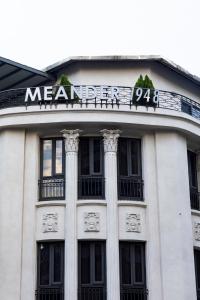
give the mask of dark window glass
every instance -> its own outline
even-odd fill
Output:
[[[40,285],[49,285],[49,278],[50,256],[49,245],[44,243],[45,244],[40,244],[39,250],[40,262]]]
[[[81,246],[81,283],[84,284],[89,284],[90,282],[90,248],[88,243],[82,243]]]
[[[182,100],[181,103],[181,110],[186,113],[190,115],[192,115],[192,108],[191,104],[188,103]]]
[[[54,282],[60,282],[61,280],[61,267],[62,267],[61,265],[62,259],[61,255],[62,257],[62,250],[60,246],[59,245],[55,245],[54,250]]]
[[[85,140],[80,140],[80,159],[81,171],[81,175],[89,175],[90,171],[89,158],[89,139],[83,139]]]
[[[51,176],[52,174],[52,140],[44,140],[43,143],[43,177],[47,176]]]
[[[196,154],[194,152],[188,151],[188,164],[189,178],[190,186],[193,187],[197,187],[197,173],[196,158]]]
[[[121,250],[121,270],[122,280],[122,284],[131,284],[131,263],[130,250],[130,246],[127,242],[127,244],[122,245]]]
[[[197,297],[198,300],[200,299],[200,250],[194,250],[194,255],[195,269],[196,281]]]
[[[142,257],[143,255],[141,245],[135,245],[135,282],[140,283],[143,281],[143,266]]]
[[[130,151],[132,152],[130,153],[131,159],[131,173],[132,175],[136,175],[140,173],[140,156],[139,158],[140,152],[140,147],[139,147],[140,145],[138,141],[139,140],[131,140]]]
[[[100,157],[101,159],[100,146],[100,139],[94,139],[93,146],[93,150],[94,164],[93,169],[94,167],[94,173],[99,173],[101,172]]]
[[[102,281],[102,245],[100,243],[96,243],[95,246],[95,281]]]
[[[125,176],[129,175],[128,174],[128,170],[127,157],[128,159],[127,154],[128,153],[127,140],[125,139],[120,139],[119,142],[119,148],[118,146],[119,150],[118,149],[119,153],[119,171],[120,175]]]
[[[144,245],[143,243],[133,242],[120,242],[120,280],[122,291],[124,287],[125,288],[136,288],[141,287],[145,288],[145,264],[144,249]]]

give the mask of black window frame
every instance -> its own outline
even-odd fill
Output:
[[[78,162],[78,199],[105,199],[105,189],[104,166],[104,159],[103,142],[103,138],[98,136],[91,136],[87,137],[80,137],[79,143]],[[81,171],[82,166],[81,162],[83,158],[82,157],[82,143],[84,143],[84,141],[89,144],[88,145],[89,149],[88,154],[89,154],[88,158],[89,164],[88,169],[88,174],[82,174],[82,169]],[[94,140],[98,140],[100,144],[100,171],[95,173],[94,168],[95,163],[94,158]]]
[[[118,181],[118,199],[121,200],[128,200],[143,201],[143,190],[142,167],[142,143],[140,138],[132,138],[120,137],[118,141],[117,165],[117,169],[118,175],[117,173]],[[132,143],[135,143],[137,148],[137,158],[136,156],[137,164],[137,172],[134,173],[132,167],[132,163],[133,155],[131,149],[132,151]],[[123,148],[123,142],[125,146],[124,150],[126,151],[125,157],[126,155],[126,167],[127,171],[125,175],[121,173],[120,164],[123,160],[121,156],[121,150],[123,154],[122,146]]]
[[[55,295],[55,299],[59,299],[59,300],[63,299],[64,291],[64,250],[65,246],[64,241],[56,241],[52,242],[48,241],[39,241],[41,242],[37,242],[37,292],[36,290],[37,299],[43,299],[44,295],[48,296],[49,295]],[[48,277],[49,281],[48,284],[41,284],[41,280],[40,276],[41,272],[41,254],[42,248],[40,247],[48,247],[49,258],[48,259],[47,258],[49,267],[48,270]],[[54,269],[54,262],[55,248],[59,247],[61,252],[60,261],[60,279],[62,279],[58,282],[54,281],[55,276]],[[57,297],[56,295],[57,292]]]
[[[196,249],[195,247],[194,252],[194,257],[195,273],[196,286],[197,296],[197,300],[200,300],[200,249]]]
[[[188,172],[189,182],[190,194],[190,198],[191,208],[196,210],[200,210],[200,198],[198,188],[198,182],[197,163],[197,154],[194,152],[190,150],[187,151],[188,163]]]

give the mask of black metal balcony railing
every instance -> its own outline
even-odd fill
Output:
[[[64,177],[60,178],[54,178],[50,177],[52,178],[44,178],[46,179],[39,180],[38,185],[39,183],[39,200],[41,201],[58,199],[59,200],[64,200],[65,198],[65,181]]]
[[[191,187],[190,188],[190,197],[191,209],[198,210],[200,210],[200,193],[199,193],[197,188]]]
[[[103,287],[80,287],[78,291],[78,300],[106,300],[106,289]]]
[[[195,118],[200,119],[200,103],[193,100],[177,93],[167,91],[157,90],[151,90],[150,94],[150,99],[148,103],[145,97],[146,89],[142,89],[142,95],[139,99],[136,95],[141,94],[137,92],[138,88],[118,86],[118,99],[113,99],[110,86],[108,85],[107,100],[101,98],[101,86],[95,86],[97,92],[97,96],[92,99],[86,99],[86,86],[82,86],[83,95],[82,99],[68,100],[63,100],[41,101],[31,101],[25,102],[26,89],[23,88],[19,89],[6,90],[0,92],[0,109],[19,106],[38,106],[48,107],[54,105],[55,109],[59,103],[68,105],[72,108],[75,104],[81,107],[86,107],[89,105],[94,105],[94,107],[98,106],[98,108],[107,108],[120,107],[121,105],[125,105],[130,107],[135,106],[140,106],[140,105],[149,107],[150,106],[154,107],[154,109],[159,108],[168,109],[183,112],[192,116]],[[41,86],[41,96],[43,100],[43,91]],[[81,88],[76,86],[77,90]],[[54,87],[55,90],[58,87]],[[153,97],[157,97],[154,99]],[[154,101],[158,103],[154,103]]]
[[[141,178],[131,177],[119,177],[118,180],[118,196],[119,200],[132,200],[143,201],[143,186],[144,184],[142,179]]]
[[[35,294],[36,296],[36,300],[64,300],[64,289],[62,288],[41,288],[37,290],[36,290]]]
[[[104,177],[96,176],[89,176],[81,175],[83,176],[79,176],[78,183],[78,198],[81,199],[105,199],[105,181]]]
[[[124,288],[126,289],[122,289],[120,293],[121,294],[120,299],[121,300],[147,300],[148,291],[147,289],[143,289],[137,288],[139,289],[133,288]]]

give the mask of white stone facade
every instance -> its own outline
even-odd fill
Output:
[[[146,257],[146,286],[148,290],[148,300],[197,300],[193,248],[200,249],[200,212],[191,210],[188,171],[187,148],[197,152],[200,148],[200,121],[180,111],[139,107],[103,107],[91,105],[82,108],[78,103],[73,106],[59,105],[55,108],[34,106],[28,108],[22,107],[15,107],[0,110],[0,147],[1,151],[0,180],[0,300],[34,300],[37,286],[37,241],[65,241],[64,300],[77,300],[78,280],[78,240],[104,240],[106,244],[106,272],[107,300],[120,300],[119,241],[141,241],[145,243]],[[162,78],[160,73],[164,70],[151,69],[147,65],[141,69],[138,65],[130,70],[125,63],[116,68],[114,61],[108,68],[105,62],[99,69],[97,65],[79,65],[78,70],[72,66],[67,72],[73,84],[119,84],[128,86],[140,73],[149,74],[160,88],[174,89],[196,99],[197,89],[188,81],[188,88],[178,84],[179,80],[174,81],[175,74],[166,80],[167,74]],[[88,137],[101,136],[104,140],[105,199],[78,199],[78,163],[79,139],[84,136]],[[63,137],[65,144],[65,200],[38,201],[38,180],[40,176],[40,137]],[[144,201],[119,200],[117,186],[117,153],[119,137],[137,138],[141,140],[142,150],[142,175],[144,182]]]

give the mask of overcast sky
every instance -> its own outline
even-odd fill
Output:
[[[136,55],[149,54],[160,55],[171,60],[185,68],[192,73],[200,77],[200,0],[105,0],[59,0],[55,1],[49,0],[0,0],[1,15],[0,20],[0,56],[40,69],[70,56],[83,55]]]

